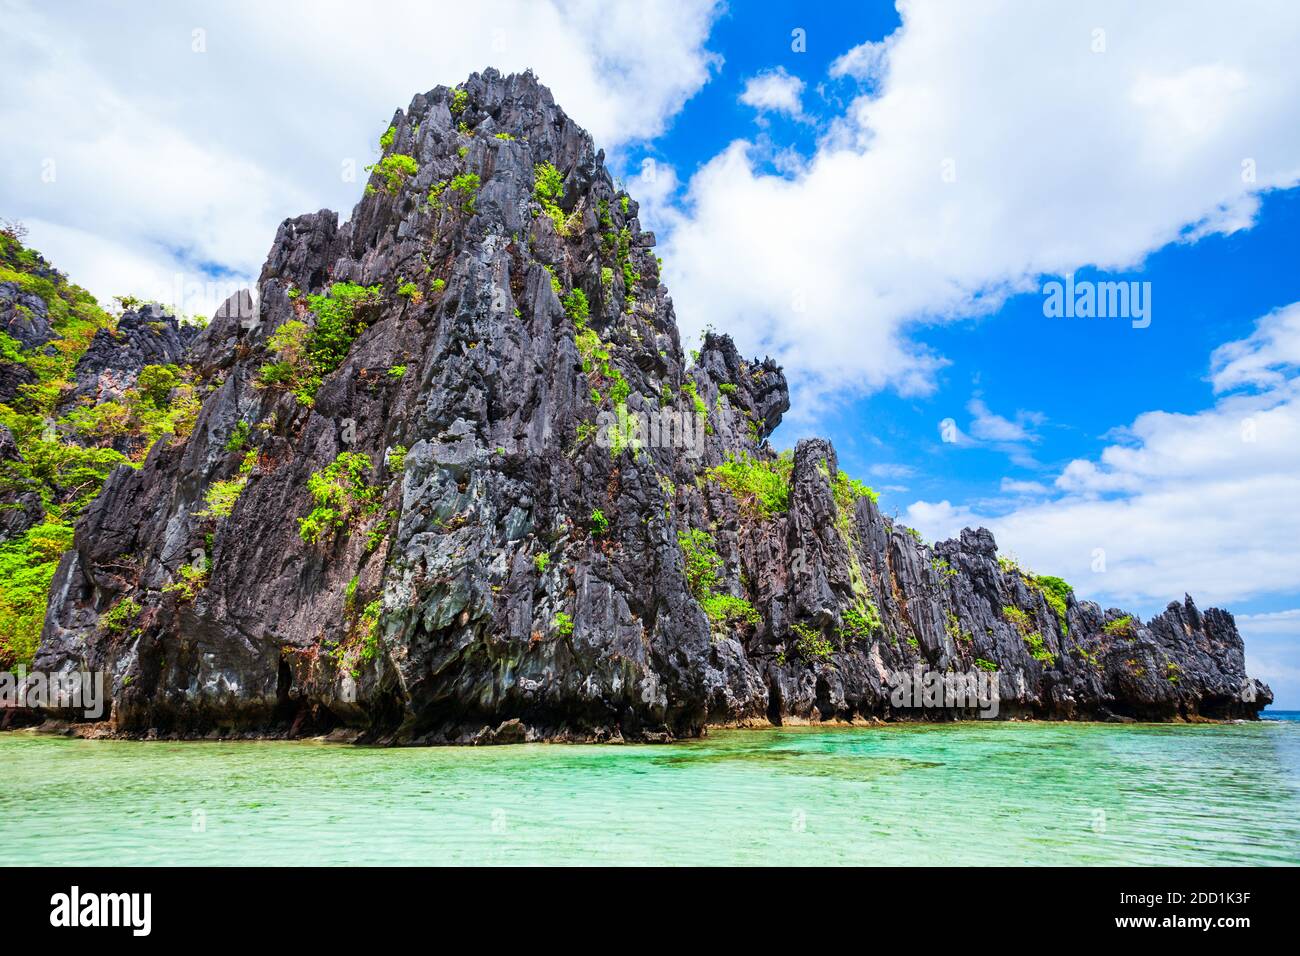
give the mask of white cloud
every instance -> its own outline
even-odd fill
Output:
[[[109,308],[112,294],[132,294],[147,300],[174,304],[182,316],[210,317],[227,298],[242,289],[252,289],[256,280],[255,272],[214,277],[181,263],[163,250],[140,249],[99,234],[39,219],[29,219],[25,223],[41,240],[36,246],[51,263],[70,272],[70,281],[98,294],[102,305]],[[62,266],[67,261],[81,262],[81,268],[74,271]]]
[[[830,76],[836,78],[850,77],[865,84],[878,85],[884,78],[888,64],[888,56],[893,40],[899,34],[895,34],[883,41],[868,41],[854,47],[834,60],[828,71]]]
[[[1035,469],[1042,467],[1029,450],[1028,446],[1039,441],[1039,437],[1032,428],[1042,424],[1045,418],[1041,413],[1022,410],[1016,411],[1014,420],[993,412],[977,392],[968,403],[967,410],[972,416],[964,432],[952,418],[946,418],[937,423],[941,442],[965,449],[986,448],[1007,455],[1010,461],[1020,467]]]
[[[1253,632],[1260,634],[1273,634],[1300,635],[1300,609],[1288,609],[1284,611],[1239,615],[1235,618],[1241,628],[1248,628]]]
[[[801,98],[804,87],[803,80],[790,74],[782,66],[772,70],[764,71],[748,79],[738,100],[760,112],[772,112],[785,114],[793,118],[800,118],[803,112]]]
[[[351,159],[357,170],[375,157],[377,140],[395,109],[405,107],[413,95],[493,65],[505,72],[533,68],[561,105],[609,151],[656,133],[707,80],[718,59],[704,47],[717,8],[715,0],[611,5],[589,0],[496,0],[471,4],[395,2],[374,11],[343,2],[234,2],[201,6],[74,3],[53,6],[5,1],[0,61],[5,63],[0,125],[6,132],[0,210],[30,224],[30,243],[102,299],[126,292],[154,297],[157,286],[202,281],[205,265],[219,265],[242,277],[256,276],[281,219],[328,206],[346,217],[360,196],[361,182],[343,180],[343,163]],[[54,162],[55,180],[42,181],[47,159]]]
[[[1293,593],[1300,578],[1300,457],[1300,373],[1274,378],[1275,358],[1289,355],[1285,331],[1299,303],[1261,318],[1253,335],[1215,350],[1216,368],[1249,370],[1249,374],[1224,373],[1221,383],[1266,384],[1268,388],[1221,394],[1213,406],[1194,414],[1145,412],[1123,431],[1124,442],[1107,446],[1096,460],[1073,460],[1057,477],[1052,498],[1027,503],[1013,500],[972,508],[920,501],[908,507],[906,519],[929,537],[947,538],[966,526],[989,526],[1001,546],[1035,569],[1065,576],[1082,595],[1151,611],[1189,591],[1205,606]]]
[[[999,486],[1002,493],[1011,495],[1036,496],[1049,494],[1050,490],[1040,482],[1012,479],[1008,477],[1003,477]]]
[[[1247,339],[1225,345],[1216,350],[1211,357],[1211,380],[1216,391],[1221,392],[1245,386],[1261,388],[1276,387],[1285,381],[1288,373],[1293,373],[1300,365],[1300,302],[1275,311],[1261,320],[1255,332]]]
[[[1032,423],[1041,422],[1041,416],[1036,413],[1018,412],[1015,421],[1010,420],[991,411],[985,402],[977,396],[971,399],[967,407],[973,417],[970,424],[970,434],[981,441],[1002,442],[1033,442],[1039,439],[1026,427]]]
[[[1285,2],[1255,2],[1227,17],[1216,3],[975,4],[952,2],[900,3],[903,25],[886,43],[841,57],[836,73],[867,76],[873,83],[834,124],[805,170],[793,176],[763,173],[764,154],[742,140],[732,144],[694,174],[665,249],[678,316],[689,334],[707,322],[734,332],[744,352],[770,352],[787,367],[795,392],[795,416],[816,414],[819,399],[891,387],[906,395],[930,393],[943,359],[910,340],[913,323],[987,313],[1013,292],[1035,290],[1039,275],[1058,275],[1090,264],[1105,270],[1128,269],[1171,242],[1249,225],[1261,191],[1300,181],[1300,124],[1286,121],[1300,95],[1300,7]],[[1091,52],[1098,23],[1108,31],[1106,53]],[[1246,160],[1253,162],[1254,180],[1242,175]]]
[[[869,474],[875,477],[890,479],[901,479],[913,477],[916,473],[916,469],[909,465],[893,463],[878,463],[871,465],[868,469]]]
[[[638,204],[638,218],[644,228],[654,231],[670,228],[674,218],[672,203],[678,187],[678,180],[675,169],[669,164],[647,157],[641,161],[635,174],[627,179],[625,186],[629,194],[635,198]]]
[[[946,499],[938,502],[918,501],[911,504],[903,515],[904,523],[915,528],[930,540],[941,540],[956,537],[963,528],[972,528],[987,524],[987,519],[982,518],[967,507],[954,505]],[[999,542],[1004,551],[1006,547]]]

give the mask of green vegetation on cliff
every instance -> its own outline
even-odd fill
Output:
[[[727,487],[732,493],[741,509],[754,517],[767,518],[787,512],[789,508],[790,481],[794,458],[790,451],[786,451],[774,460],[766,460],[743,454],[729,456],[726,462],[708,471],[708,477]]]
[[[535,164],[534,173],[534,198],[539,204],[542,210],[553,222],[557,233],[563,236],[567,231],[563,210],[559,207],[558,202],[563,197],[563,176],[554,165],[548,162]]]
[[[0,403],[0,424],[12,434],[17,454],[0,459],[0,511],[23,510],[26,506],[40,512],[40,520],[0,545],[0,668],[31,662],[43,623],[49,586],[62,553],[71,546],[74,520],[98,493],[110,470],[130,459],[112,448],[72,441],[91,419],[82,407],[61,418],[56,417],[60,400],[73,388],[72,375],[77,363],[101,328],[113,329],[115,322],[84,289],[70,283],[35,251],[23,245],[21,230],[10,226],[0,231],[0,280],[42,300],[54,338],[46,345],[28,349],[8,334],[0,333],[0,364],[9,365],[29,380],[17,386],[8,402]],[[115,427],[120,435],[148,427],[155,434],[163,429],[148,413],[158,393],[156,384]],[[26,304],[14,306],[19,318],[30,313]]]
[[[353,342],[365,327],[363,307],[380,302],[381,292],[379,285],[365,287],[351,282],[334,282],[327,294],[308,295],[308,309],[317,317],[313,327],[297,319],[283,323],[268,340],[268,348],[276,357],[276,361],[262,364],[257,382],[263,387],[283,388],[293,392],[301,404],[311,406],[323,378],[342,364]]]
[[[370,486],[368,479],[372,466],[370,458],[362,453],[342,452],[322,470],[311,475],[307,484],[315,506],[307,515],[299,519],[299,532],[303,541],[313,544],[332,538],[335,532],[346,527],[354,520],[371,516],[379,511],[383,488]]]
[[[689,589],[715,628],[727,629],[740,625],[752,626],[760,623],[761,618],[756,609],[746,600],[721,591],[721,575],[724,568],[723,560],[715,549],[712,537],[700,528],[678,533],[678,542],[685,560],[685,572]]]

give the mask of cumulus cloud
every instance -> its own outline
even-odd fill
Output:
[[[1285,331],[1300,302],[1260,319],[1253,334],[1214,351],[1215,368],[1251,370],[1216,380],[1225,388],[1230,381],[1243,387],[1221,394],[1211,407],[1193,414],[1147,411],[1122,431],[1123,441],[1107,446],[1097,458],[1074,460],[1059,473],[1049,498],[1027,502],[1010,499],[973,508],[945,502],[913,502],[904,518],[929,537],[948,538],[964,527],[983,525],[992,529],[1001,547],[1036,569],[1067,577],[1083,596],[1153,611],[1188,591],[1203,603],[1228,603],[1293,592],[1300,575],[1300,510],[1294,506],[1300,499],[1300,373],[1274,371],[1289,353]],[[1019,493],[1024,488],[1003,482],[1003,492]]]
[[[401,2],[373,13],[343,2],[236,2],[201,5],[38,4],[5,2],[0,59],[6,65],[0,124],[7,132],[0,204],[5,216],[27,220],[32,244],[104,300],[119,292],[162,298],[158,291],[232,275],[246,281],[256,275],[281,219],[328,206],[347,216],[360,194],[360,183],[345,174],[374,160],[377,140],[393,111],[436,84],[452,85],[491,64],[506,72],[533,68],[561,104],[609,150],[656,134],[709,77],[719,60],[704,47],[718,8],[714,0],[612,5],[589,0],[494,0],[471,4]]]
[[[764,71],[748,79],[739,98],[740,102],[761,112],[771,112],[784,114],[799,119],[803,113],[801,98],[805,85],[802,79],[790,74],[781,66],[773,70]]]
[[[1260,191],[1300,182],[1300,124],[1278,122],[1300,97],[1300,9],[1284,2],[1255,2],[1227,17],[1216,3],[975,4],[901,2],[902,26],[886,43],[845,53],[834,67],[836,74],[870,81],[828,131],[807,166],[793,176],[768,174],[750,142],[736,141],[700,169],[688,184],[685,209],[664,247],[679,317],[691,333],[706,323],[733,331],[745,352],[772,354],[786,366],[795,390],[795,415],[816,411],[825,397],[892,388],[907,396],[931,392],[944,359],[913,341],[915,324],[987,313],[1012,293],[1037,290],[1039,278],[1091,265],[1104,270],[1130,269],[1156,248],[1208,234],[1235,230],[1251,223]],[[1097,25],[1104,25],[1103,52],[1097,52]]]

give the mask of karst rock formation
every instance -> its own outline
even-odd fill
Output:
[[[972,717],[970,710],[904,711],[890,704],[890,674],[912,670],[997,673],[1001,716],[1070,719],[1252,718],[1272,697],[1245,673],[1242,641],[1230,614],[1182,600],[1148,622],[1075,598],[1068,588],[999,560],[991,533],[976,529],[931,546],[879,510],[871,492],[841,473],[829,442],[807,439],[782,458],[766,441],[790,406],[785,378],[774,362],[743,359],[727,335],[708,334],[694,358],[684,354],[651,234],[640,227],[637,202],[617,187],[592,141],[534,77],[485,71],[456,88],[437,87],[395,114],[363,197],[345,225],[326,209],[282,223],[252,296],[235,296],[191,342],[172,330],[137,349],[145,362],[153,347],[190,366],[203,402],[189,435],[156,442],[140,467],[118,466],[83,516],[57,570],[34,668],[107,672],[112,733],[169,736],[334,736],[378,743],[487,743],[532,740],[664,740],[701,734],[710,724]],[[77,389],[111,390],[119,352],[77,376]]]

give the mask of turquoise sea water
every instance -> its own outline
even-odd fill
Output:
[[[1300,864],[1300,721],[1274,720],[1251,724],[1178,726],[979,722],[874,728],[714,731],[704,740],[664,746],[527,745],[492,748],[376,749],[298,742],[188,743],[89,741],[0,733],[0,841],[7,864],[1127,864]]]

